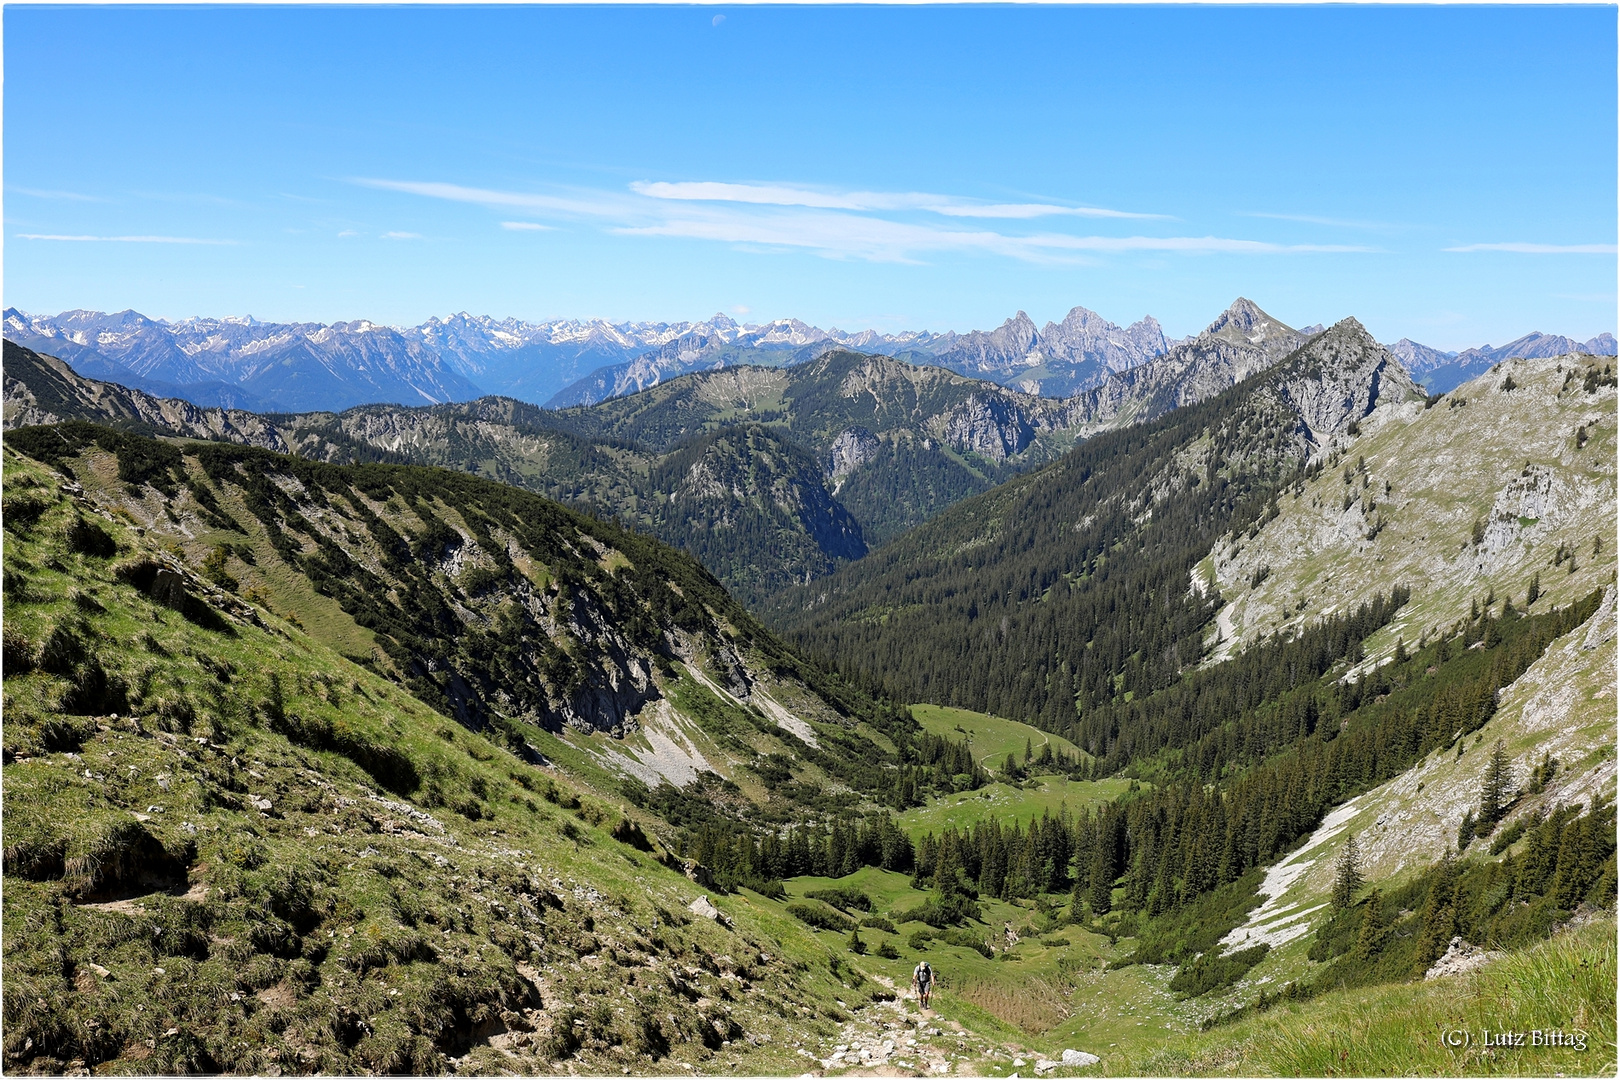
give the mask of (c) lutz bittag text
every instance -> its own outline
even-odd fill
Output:
[[[1545,1048],[1558,1047],[1584,1051],[1587,1047],[1588,1033],[1579,1030],[1569,1031],[1558,1029],[1533,1029],[1525,1031],[1499,1031],[1485,1029],[1475,1032],[1458,1029],[1443,1032],[1441,1038],[1444,1045],[1454,1048],[1477,1046],[1488,1048]]]

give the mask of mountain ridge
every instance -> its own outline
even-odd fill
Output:
[[[682,374],[740,364],[793,365],[838,348],[902,357],[1042,396],[1070,397],[1197,339],[1168,339],[1152,315],[1122,327],[1083,306],[1074,306],[1061,321],[1038,328],[1022,310],[996,329],[955,333],[824,330],[791,318],[743,326],[721,312],[702,322],[613,322],[602,319],[523,320],[457,313],[409,327],[389,327],[363,319],[330,323],[269,323],[247,316],[154,320],[131,310],[111,314],[78,309],[50,317],[6,309],[6,336],[74,363],[82,374],[204,404],[274,411],[342,408],[361,403],[468,400],[489,392],[556,407],[585,404],[644,389]],[[1614,353],[1614,337],[1604,334],[1569,349],[1553,342],[1554,335],[1531,334],[1499,349],[1472,350],[1464,365],[1526,351]],[[1391,345],[1433,389],[1458,375],[1448,370],[1427,376],[1433,349]],[[1233,344],[1247,343],[1233,331],[1225,336]]]
[[[901,539],[818,582],[779,593],[766,610],[769,621],[822,661],[857,671],[902,696],[1007,715],[1040,716],[1056,730],[1071,720],[1074,697],[1083,707],[1163,684],[1202,653],[1202,628],[1217,610],[1202,594],[1178,585],[1209,550],[1197,541],[1222,521],[1249,524],[1305,464],[1345,442],[1370,414],[1423,398],[1402,368],[1354,319],[1345,319],[1262,371],[1194,404],[1093,437],[1056,462],[954,505]],[[1117,623],[1111,613],[1146,593],[1166,614]],[[1286,340],[1294,332],[1275,327],[1270,332]]]

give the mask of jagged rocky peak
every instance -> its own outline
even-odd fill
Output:
[[[1313,443],[1321,447],[1349,431],[1350,425],[1363,419],[1380,406],[1422,398],[1424,394],[1401,363],[1353,317],[1338,322],[1291,355],[1271,376],[1273,390],[1297,412]]]
[[[1000,327],[982,336],[991,351],[1002,355],[1021,356],[1026,354],[1037,345],[1040,335],[1034,323],[1024,311],[1020,310]]]
[[[1287,353],[1302,343],[1304,335],[1271,316],[1247,298],[1239,297],[1213,322],[1203,332],[1200,337],[1216,337],[1234,344],[1257,346],[1268,352]]]
[[[1121,327],[1088,308],[1077,306],[1070,310],[1061,323],[1050,323],[1040,332],[1040,348],[1048,357],[1078,361],[1097,357],[1112,371],[1125,370],[1163,354],[1169,347],[1160,324],[1150,315],[1127,327]]]

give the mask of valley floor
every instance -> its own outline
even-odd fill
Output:
[[[1581,913],[1552,938],[1457,975],[1329,993],[1202,1030],[1207,1021],[1254,1000],[1263,983],[1279,988],[1292,970],[1307,968],[1303,940],[1267,959],[1270,973],[1189,1001],[1168,989],[1175,966],[1138,964],[1110,970],[1137,945],[1067,925],[1039,934],[1033,904],[987,901],[981,933],[995,941],[994,958],[936,940],[914,949],[907,938],[923,924],[902,923],[893,937],[867,928],[861,935],[870,950],[887,941],[898,957],[850,956],[850,963],[899,995],[858,1010],[832,1034],[804,1041],[805,1069],[819,1075],[1247,1075],[1613,1075],[1615,1068],[1615,925],[1613,913]],[[758,908],[782,907],[808,892],[833,886],[862,890],[880,911],[906,907],[917,894],[905,876],[868,868],[842,879],[800,878],[788,882],[790,895],[781,903],[747,892],[735,898]],[[926,957],[941,979],[930,1011],[922,1014],[908,989],[912,967]],[[1531,1031],[1579,1034],[1582,1046],[1532,1046]],[[1488,1046],[1486,1032],[1526,1032],[1523,1047]],[[1061,1066],[1065,1049],[1098,1055],[1089,1066]],[[823,931],[814,935],[832,951],[845,951],[846,935]],[[1000,929],[1008,923],[1021,932],[1020,941],[1005,950]]]

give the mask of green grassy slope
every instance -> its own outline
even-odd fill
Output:
[[[99,509],[87,494],[6,447],[4,1048],[8,1071],[49,1073],[84,1067],[140,1072],[247,1071],[325,1072],[508,1070],[660,1071],[777,1072],[794,1067],[796,1045],[826,1029],[837,999],[868,1002],[877,986],[827,959],[807,930],[715,895],[730,927],[688,913],[700,887],[658,861],[662,848],[620,828],[626,809],[555,770],[521,762],[502,744],[466,730],[264,607],[230,598],[175,561],[157,600],[119,570],[168,557],[161,534]]]
[[[1412,600],[1399,619],[1367,645],[1370,657],[1388,656],[1402,635],[1409,644],[1450,624],[1490,593],[1523,606],[1531,583],[1539,575],[1540,605],[1567,603],[1614,578],[1616,402],[1612,360],[1573,356],[1505,362],[1424,409],[1414,405],[1375,421],[1319,474],[1277,501],[1279,515],[1248,535],[1233,532],[1216,543],[1201,569],[1226,602],[1218,623],[1217,659],[1267,633],[1293,630],[1332,610],[1346,611],[1399,583],[1412,589]]]
[[[969,710],[926,704],[916,704],[911,707],[912,713],[925,730],[935,734],[965,741],[971,746],[976,757],[985,768],[997,769],[1008,754],[1014,754],[1021,763],[1026,745],[1038,753],[1041,747],[1050,745],[1054,753],[1078,756],[1082,752],[1066,739],[1020,722]]]
[[[1095,808],[1122,795],[1129,789],[1130,781],[1118,777],[1088,782],[1064,776],[1036,774],[1022,784],[992,783],[975,791],[939,796],[925,806],[904,811],[899,817],[900,824],[913,838],[952,827],[963,829],[978,821],[991,818],[1004,823],[1016,822],[1027,827],[1029,822],[1046,814],[1056,815],[1066,808],[1070,812]]]
[[[1109,1075],[1207,1076],[1211,1075],[1612,1076],[1616,1068],[1615,984],[1616,976],[1615,924],[1612,917],[1591,922],[1465,975],[1337,993],[1302,1005],[1284,1004],[1232,1026],[1175,1040],[1175,1044],[1119,1056],[1106,1068]],[[1532,1032],[1582,1034],[1577,1045],[1533,1045]],[[1486,1031],[1524,1033],[1524,1045],[1487,1046]]]

